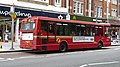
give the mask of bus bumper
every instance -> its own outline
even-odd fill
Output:
[[[25,49],[31,49],[36,50],[40,49],[40,46],[38,45],[20,45],[20,48]]]
[[[59,50],[59,45],[58,44],[54,44],[50,45],[49,43],[49,45],[45,44],[41,45],[20,45],[20,48],[27,49],[38,50],[42,51],[46,51]]]

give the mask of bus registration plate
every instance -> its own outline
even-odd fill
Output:
[[[31,47],[27,45],[26,48],[27,49],[29,49]]]

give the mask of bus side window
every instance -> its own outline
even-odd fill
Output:
[[[71,33],[71,36],[75,36],[76,34],[73,30]]]
[[[81,36],[85,36],[85,25],[81,25],[80,29],[81,35]]]
[[[77,29],[76,24],[69,24],[69,35],[72,36],[76,36],[77,32]]]
[[[48,25],[47,22],[43,21],[41,21],[41,30],[46,31],[47,33],[47,29]]]
[[[62,23],[56,23],[56,29],[57,35],[61,36],[62,34],[63,36],[63,28]]]
[[[60,26],[59,29],[60,30],[56,32],[60,33],[57,35],[64,35],[63,30],[63,26]]]
[[[63,36],[68,35],[68,29],[69,31],[68,27],[68,24],[64,23],[56,23],[56,29],[57,35]]]
[[[49,26],[49,33],[54,34],[55,34],[54,29],[54,24],[49,24],[48,28]]]

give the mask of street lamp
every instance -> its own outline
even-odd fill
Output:
[[[106,5],[106,14],[107,24],[109,22],[108,17],[108,10],[109,4],[108,0],[107,0]]]
[[[98,0],[96,0],[96,24],[98,20]]]
[[[10,15],[12,19],[12,27],[11,31],[12,37],[12,45],[10,49],[10,50],[14,50],[13,46],[14,36],[14,18],[16,18],[16,15],[14,11],[14,5],[13,5],[10,10]]]

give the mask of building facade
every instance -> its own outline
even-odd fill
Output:
[[[69,5],[70,3],[69,8],[70,6],[69,11],[70,9],[69,13],[72,14],[81,16],[92,17],[96,18],[97,15],[98,18],[107,19],[113,19],[118,18],[118,13],[119,13],[118,9],[119,11],[118,5],[118,1],[120,0],[70,0],[70,1]]]
[[[120,18],[119,20],[120,16],[120,0],[70,0],[69,5],[69,10],[68,8],[70,15],[70,19],[74,20],[89,21],[101,23],[110,23],[111,25],[111,31],[112,39],[120,39]]]

